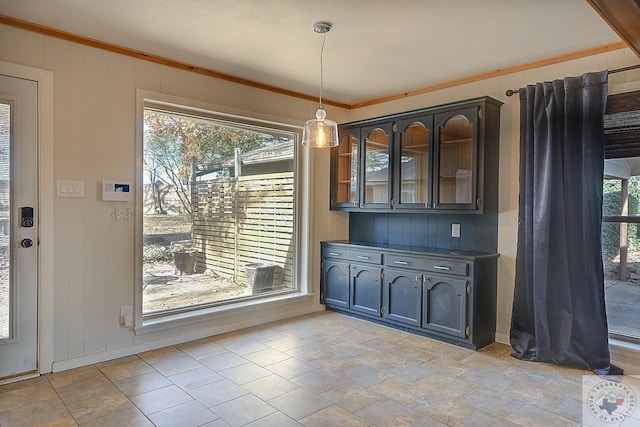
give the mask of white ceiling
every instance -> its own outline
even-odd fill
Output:
[[[324,53],[324,98],[351,104],[396,94],[452,80],[573,52],[621,40],[584,0],[263,0],[0,0],[0,14],[68,32],[286,89],[317,96],[319,92],[320,70],[319,60],[321,36],[311,30],[315,22],[326,21],[334,25],[327,35]]]

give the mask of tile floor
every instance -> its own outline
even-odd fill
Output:
[[[204,339],[76,369],[52,374],[0,387],[0,426],[201,426],[338,426],[393,426],[578,426],[581,415],[581,380],[589,372],[536,363],[518,361],[509,356],[510,347],[495,344],[476,352],[331,312],[325,312]]]

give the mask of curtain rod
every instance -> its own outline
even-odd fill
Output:
[[[616,73],[628,71],[640,68],[640,64],[636,64],[636,65],[629,66],[621,68],[610,70],[607,72],[610,74],[614,74]],[[508,89],[505,93],[506,97],[510,97],[515,94],[519,93],[520,89]]]

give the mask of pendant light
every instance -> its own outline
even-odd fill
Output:
[[[303,130],[302,144],[310,147],[319,148],[328,148],[338,146],[338,137],[337,122],[326,119],[326,112],[322,103],[323,71],[323,53],[326,35],[331,28],[331,24],[323,22],[315,23],[313,27],[314,32],[322,34],[322,40],[320,56],[320,88],[319,107],[316,113],[316,119],[306,121]]]

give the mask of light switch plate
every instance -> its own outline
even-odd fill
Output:
[[[84,182],[82,181],[61,180],[57,180],[57,197],[66,198],[80,198],[84,197]]]
[[[452,224],[451,231],[451,236],[454,238],[459,238],[460,236],[460,224]]]

